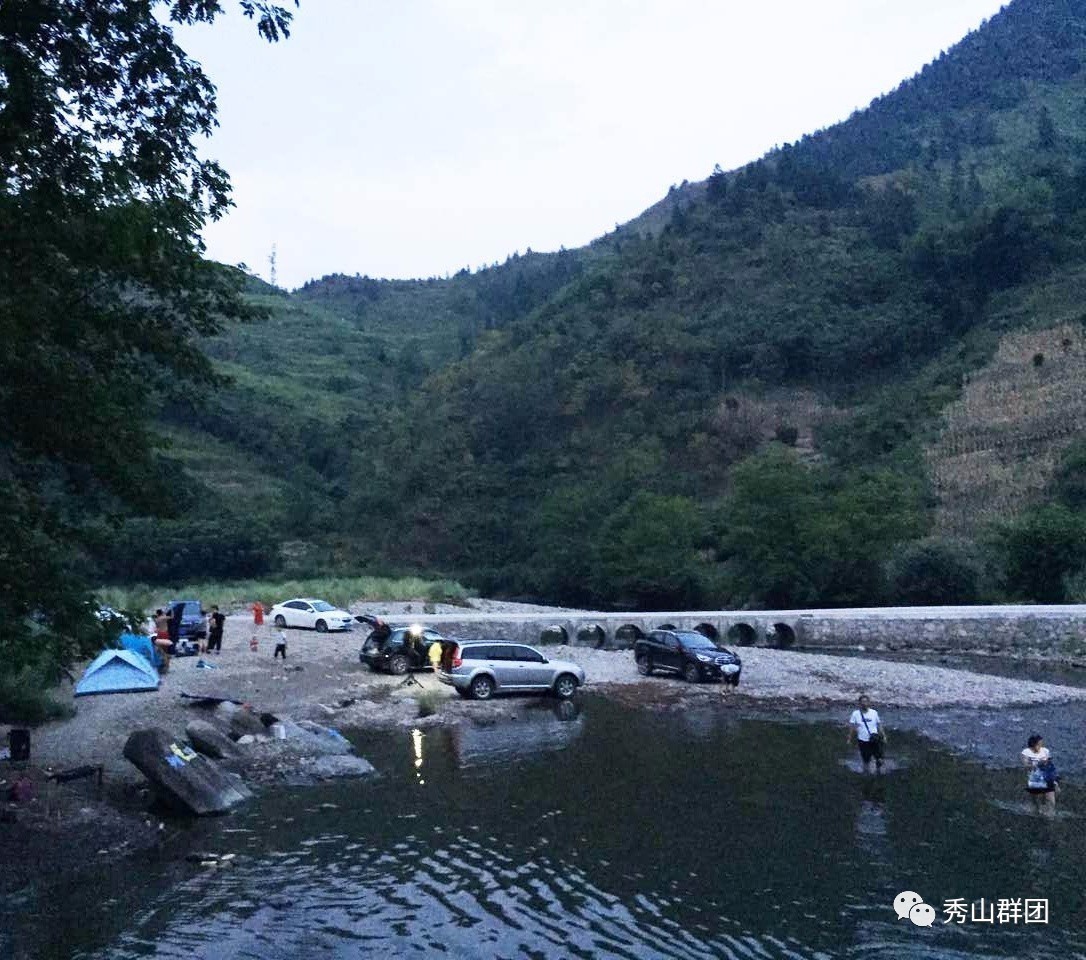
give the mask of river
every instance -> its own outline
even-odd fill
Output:
[[[902,728],[892,738],[893,769],[879,778],[855,771],[840,722],[816,714],[780,719],[735,716],[720,708],[666,713],[628,709],[588,695],[580,708],[564,715],[546,701],[515,724],[364,735],[358,745],[383,774],[373,781],[267,791],[232,817],[189,825],[157,858],[129,862],[93,882],[58,887],[41,900],[25,894],[0,910],[13,956],[20,958],[228,958],[483,957],[746,958],[750,960],[858,958],[1086,958],[1086,913],[1082,893],[1086,843],[1078,788],[1064,788],[1059,818],[1045,822],[1028,813],[1020,771],[967,759],[920,732]],[[1002,899],[1047,901],[1049,923],[1003,922],[946,923],[945,903],[954,898],[991,905]],[[892,902],[904,890],[918,892],[937,914],[930,928],[897,917]],[[235,855],[229,867],[208,870],[183,858],[192,849]]]

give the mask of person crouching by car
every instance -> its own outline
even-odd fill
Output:
[[[870,771],[871,760],[874,759],[877,772],[881,772],[884,759],[884,747],[886,740],[885,730],[877,711],[871,707],[869,698],[865,695],[860,695],[858,703],[858,709],[853,711],[849,719],[849,731],[847,740],[850,744],[854,735],[856,738],[865,773]]]

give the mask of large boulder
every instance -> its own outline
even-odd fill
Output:
[[[189,722],[186,726],[186,733],[193,746],[201,753],[214,759],[232,759],[239,756],[239,751],[234,741],[214,725],[206,721],[197,719]]]
[[[179,742],[159,727],[134,731],[125,744],[123,755],[151,782],[160,798],[175,809],[200,816],[221,814],[252,796],[251,791],[237,778],[222,769],[206,757],[189,750],[183,741]]]
[[[288,719],[278,721],[283,725],[286,740],[297,752],[325,755],[345,755],[353,753],[353,746],[347,739],[337,732],[306,720],[295,722]]]
[[[266,727],[260,716],[249,708],[224,701],[215,708],[215,714],[227,727],[232,738],[237,739],[248,734],[254,736],[266,734]]]

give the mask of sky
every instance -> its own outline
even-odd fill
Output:
[[[269,46],[231,2],[217,24],[177,30],[178,40],[218,87],[220,129],[201,151],[222,163],[232,176],[235,209],[204,232],[208,256],[226,263],[244,263],[266,279],[274,244],[279,286],[290,288],[332,272],[395,278],[438,276],[503,260],[514,252],[578,247],[631,219],[665,195],[671,184],[707,178],[715,163],[732,170],[780,145],[845,118],[912,74],[1001,8],[991,0],[402,0],[301,0],[289,40]]]

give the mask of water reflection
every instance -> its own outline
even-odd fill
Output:
[[[1045,823],[1042,835],[987,801],[990,795],[1019,788],[1017,771],[985,771],[902,731],[894,747],[914,761],[892,776],[862,778],[842,770],[840,724],[819,726],[697,719],[693,727],[664,716],[590,703],[585,713],[545,705],[512,723],[455,730],[420,729],[368,739],[366,751],[383,775],[372,781],[267,793],[239,814],[212,826],[199,846],[236,854],[233,869],[207,872],[183,862],[154,865],[109,879],[117,906],[104,907],[92,885],[41,901],[38,916],[24,919],[14,956],[111,960],[140,957],[261,958],[407,956],[566,958],[723,958],[801,960],[1029,957],[1033,960],[1086,956],[1081,920],[1080,869],[1086,843],[1076,821]],[[1054,923],[1044,930],[917,928],[898,922],[891,903],[901,889],[917,889],[933,904],[947,897],[1050,896]]]
[[[538,759],[541,755],[562,751],[571,747],[583,733],[585,719],[578,704],[566,701],[547,709],[528,709],[515,721],[462,725],[450,730],[451,743],[456,763],[460,768]]]

